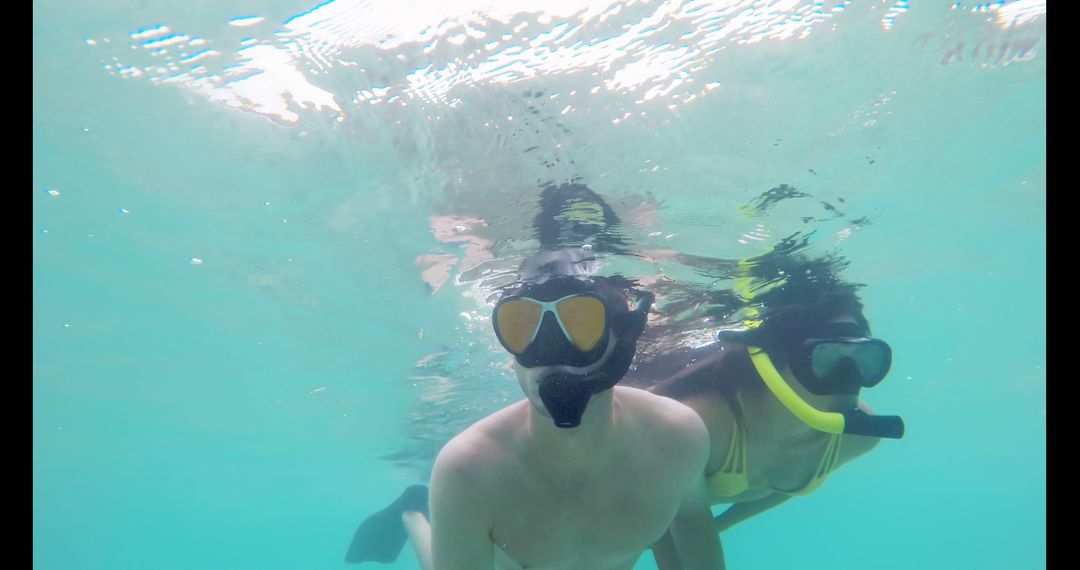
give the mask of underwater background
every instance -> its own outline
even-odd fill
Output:
[[[729,284],[659,251],[733,261],[761,254],[790,235],[806,236],[813,251],[844,256],[875,332],[895,350],[890,377],[862,396],[877,412],[903,415],[908,433],[836,472],[822,488],[724,533],[728,568],[1045,569],[1046,2],[812,1],[358,1],[224,1],[101,0],[33,2],[33,558],[39,569],[339,568],[356,525],[412,483],[425,481],[439,447],[466,426],[522,396],[489,321],[491,280],[507,274],[536,243],[529,227],[544,184],[585,183],[619,211],[628,243],[644,256],[613,260],[610,269],[708,290]],[[391,568],[419,568],[408,547]],[[656,568],[647,552],[637,568]]]

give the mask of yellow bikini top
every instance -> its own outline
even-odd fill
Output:
[[[733,429],[727,455],[719,470],[707,477],[707,483],[713,499],[733,498],[749,489],[749,480],[747,456],[747,439],[744,428],[737,418],[733,418]],[[828,477],[837,464],[840,452],[841,434],[829,434],[829,440],[819,465],[807,483],[801,487],[793,490],[787,490],[769,487],[771,491],[791,495],[806,495],[817,489]]]

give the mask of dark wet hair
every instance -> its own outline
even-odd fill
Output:
[[[735,415],[742,414],[736,393],[756,393],[768,390],[760,379],[745,349],[746,344],[763,348],[778,367],[785,364],[792,347],[806,338],[806,333],[840,316],[850,316],[869,333],[869,326],[857,292],[864,285],[843,280],[840,275],[850,263],[837,253],[811,255],[809,241],[813,234],[798,233],[781,240],[769,253],[743,260],[687,258],[699,271],[720,282],[732,283],[728,287],[695,293],[675,288],[679,284],[672,282],[660,283],[671,297],[680,297],[661,308],[661,322],[650,324],[644,346],[645,358],[639,360],[638,374],[630,377],[632,383],[643,388],[654,386],[657,393],[679,399],[697,395],[718,393],[732,405]],[[689,348],[679,342],[679,334],[685,328],[697,332],[690,338],[699,339],[719,334],[717,343]],[[747,320],[760,319],[761,325],[744,330]]]
[[[840,316],[848,315],[869,334],[869,323],[863,313],[864,307],[856,292],[863,284],[846,282],[839,275],[850,264],[846,259],[834,253],[811,259],[804,253],[809,237],[796,235],[782,241],[773,251],[744,263],[743,272],[750,280],[750,291],[760,291],[740,308],[755,307],[760,313],[761,325],[734,337],[741,342],[756,344],[771,353],[783,353],[806,337],[807,332]]]
[[[557,277],[572,277],[592,286],[611,304],[610,308],[617,313],[623,309],[633,293],[642,293],[637,287],[637,282],[620,276],[595,276],[600,258],[612,255],[639,256],[627,248],[627,241],[621,230],[621,220],[604,198],[584,184],[573,181],[561,184],[547,183],[541,189],[538,202],[539,209],[533,220],[532,231],[539,244],[538,249],[523,260],[515,278],[505,273],[501,284],[494,287],[487,298],[489,302]]]
[[[565,248],[556,250],[543,250],[526,257],[521,264],[518,279],[501,287],[497,291],[499,297],[517,294],[549,282],[575,281],[581,284],[582,289],[588,289],[600,295],[608,304],[608,308],[615,313],[621,313],[629,311],[628,303],[631,299],[630,293],[638,292],[636,281],[618,275],[606,276],[592,275],[598,261],[597,257],[589,250],[578,248]]]

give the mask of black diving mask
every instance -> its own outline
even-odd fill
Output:
[[[557,277],[538,284],[528,284],[501,299],[493,309],[492,322],[497,338],[505,349],[513,355],[521,366],[528,368],[539,366],[563,366],[586,367],[600,360],[607,351],[612,331],[623,328],[628,315],[626,303],[633,296],[637,305],[642,303],[642,295],[634,291],[618,290],[600,286],[603,278],[585,280],[571,277]]]
[[[653,299],[652,293],[611,287],[603,278],[585,279],[558,277],[536,284],[528,284],[501,299],[493,310],[492,323],[501,344],[523,368],[552,367],[551,372],[540,380],[539,395],[557,427],[570,428],[578,426],[591,396],[612,388],[628,370],[635,352],[637,340],[644,328]],[[634,305],[628,308],[624,303],[634,297]]]
[[[869,337],[864,328],[854,323],[829,323],[815,328],[788,354],[789,364],[798,381],[811,392],[818,395],[855,394],[859,389],[873,387],[880,383],[888,373],[891,366],[892,354],[891,348],[885,341]]]

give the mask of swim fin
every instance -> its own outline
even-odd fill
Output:
[[[401,495],[390,505],[365,519],[356,530],[345,557],[345,562],[355,564],[371,561],[387,564],[396,561],[408,537],[401,519],[402,513],[406,511],[418,511],[430,518],[428,510],[428,487],[424,485],[412,485],[405,489]]]

